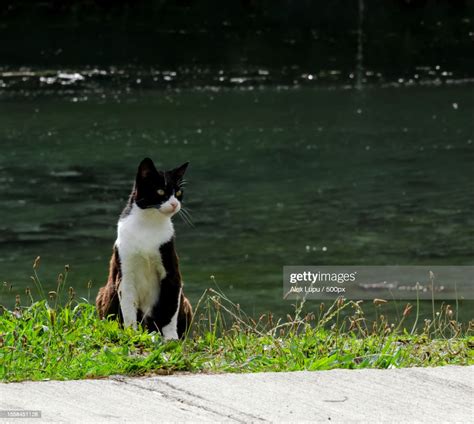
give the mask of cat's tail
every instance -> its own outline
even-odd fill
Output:
[[[118,296],[117,292],[114,287],[110,287],[112,286],[108,284],[100,289],[96,298],[96,306],[98,314],[101,319],[108,317],[121,317],[120,310],[120,305]]]
[[[98,294],[96,298],[96,307],[98,314],[101,319],[103,319],[105,314],[105,308],[106,310],[104,299],[105,293],[104,295],[105,290],[105,287],[101,287],[103,288],[100,288]]]
[[[192,322],[193,317],[193,313],[192,306],[189,300],[182,294],[180,305],[180,308],[178,316],[178,336],[181,338],[187,333]]]

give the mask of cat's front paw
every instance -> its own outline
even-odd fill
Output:
[[[163,337],[163,340],[166,342],[174,341],[178,341],[179,339],[179,337],[175,336],[177,337],[172,336],[174,337]]]
[[[162,333],[164,341],[177,340],[179,340],[179,337],[176,329],[173,329],[165,327],[162,329]]]
[[[134,322],[128,323],[124,323],[124,327],[127,328],[131,327],[134,331],[136,331],[138,327],[137,328],[137,323],[135,320]]]

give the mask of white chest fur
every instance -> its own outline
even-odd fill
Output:
[[[159,250],[160,246],[172,238],[174,231],[171,219],[155,209],[141,209],[134,204],[130,214],[118,221],[118,236],[116,242],[118,249],[121,263],[122,279],[120,291],[120,296],[127,300],[124,304],[128,304],[135,309],[140,309],[145,316],[150,314],[159,296],[159,281],[167,275],[163,266]],[[123,309],[124,320],[127,321],[128,312]],[[130,316],[130,320],[136,319]]]

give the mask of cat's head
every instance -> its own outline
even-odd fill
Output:
[[[189,163],[187,162],[180,166],[169,171],[160,171],[156,169],[153,161],[149,158],[145,158],[139,165],[135,183],[134,200],[137,206],[142,209],[147,209],[154,208],[164,215],[170,217],[179,212],[181,208],[181,203],[183,199],[183,177]]]

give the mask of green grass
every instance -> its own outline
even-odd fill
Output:
[[[183,371],[198,372],[242,372],[320,370],[339,368],[392,368],[416,366],[465,365],[474,364],[472,322],[464,326],[454,320],[455,315],[450,305],[445,305],[419,328],[405,329],[404,320],[412,311],[411,305],[405,308],[398,323],[389,324],[383,314],[383,301],[379,302],[380,313],[375,321],[366,320],[360,303],[339,299],[327,309],[322,303],[317,311],[305,312],[304,301],[295,306],[294,314],[276,322],[271,314],[254,319],[248,316],[222,293],[212,289],[207,290],[196,307],[195,320],[187,337],[181,341],[164,342],[158,333],[150,334],[143,330],[122,329],[116,321],[99,320],[93,305],[81,300],[77,301],[72,287],[67,294],[61,293],[67,278],[58,278],[58,290],[48,293],[48,299],[34,302],[29,291],[30,306],[21,306],[19,301],[12,312],[2,307],[0,318],[0,379],[6,381],[97,378],[115,374],[137,375]],[[35,268],[35,278],[39,291],[41,287]]]

